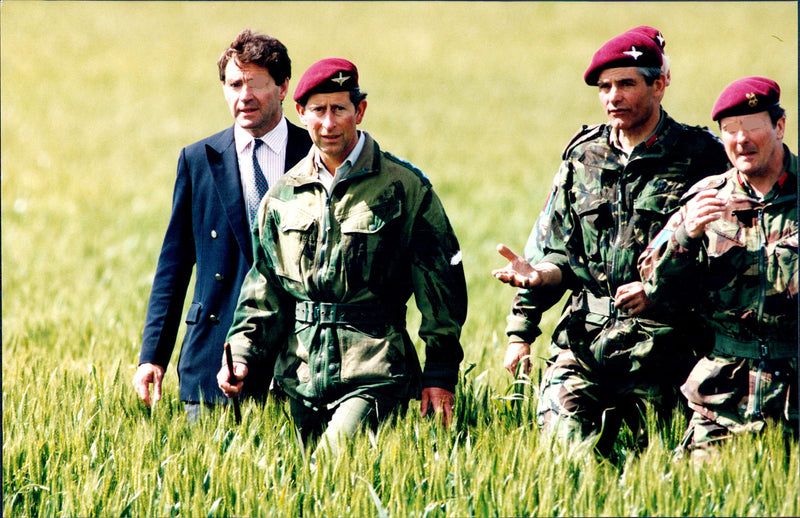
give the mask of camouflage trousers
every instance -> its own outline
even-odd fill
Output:
[[[789,358],[769,360],[751,359],[717,355],[712,355],[701,359],[680,389],[694,412],[678,451],[704,449],[733,434],[748,432],[756,433],[761,431],[769,421],[782,422],[790,434],[796,433],[798,428],[798,383],[797,358]]]
[[[647,441],[644,425],[645,401],[651,403],[659,419],[665,420],[671,417],[673,410],[680,402],[676,385],[654,385],[651,380],[638,373],[609,372],[601,373],[591,369],[577,359],[571,350],[562,350],[546,368],[541,385],[537,410],[537,423],[543,432],[564,440],[594,441],[596,449],[602,454],[609,454],[624,421],[634,433],[642,447]]]

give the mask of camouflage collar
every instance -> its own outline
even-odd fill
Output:
[[[628,163],[644,158],[660,158],[676,145],[680,136],[683,126],[670,117],[661,107],[661,116],[655,131],[649,138],[635,146],[630,155],[626,156],[621,150],[619,146],[613,143],[613,129],[608,123],[601,126],[602,137],[593,143],[587,139],[588,146],[600,146],[594,149],[598,152],[592,155],[592,160],[598,161],[598,157],[606,157],[596,163],[607,170],[620,170],[621,174],[625,174]],[[608,153],[609,148],[614,152]]]
[[[362,176],[369,174],[377,174],[380,170],[380,149],[377,143],[367,132],[363,132],[365,137],[363,149],[350,170],[345,176],[334,181],[334,185]],[[287,173],[286,185],[299,186],[315,183],[320,183],[319,176],[318,166],[314,157],[316,151],[313,147],[300,166]]]
[[[633,148],[629,154],[625,152],[619,140],[619,132],[609,125],[608,140],[610,145],[616,150],[630,157],[642,149],[642,145],[645,149],[649,149],[659,138],[668,116],[662,107],[659,107],[659,120],[652,134],[635,146]],[[669,121],[673,121],[670,117]]]
[[[661,115],[658,125],[652,135],[635,147],[631,154],[631,158],[635,157],[654,156],[662,156],[675,146],[683,130],[683,126],[670,117],[664,109],[660,107]]]
[[[374,174],[380,172],[380,149],[377,143],[367,132],[363,132],[365,137],[363,149],[361,153],[346,176],[341,181],[354,179],[353,178],[369,174]]]
[[[797,190],[798,157],[790,152],[787,146],[783,143],[784,155],[784,159],[783,172],[767,194],[761,199],[750,185],[745,176],[739,171],[734,169],[737,189],[755,200],[759,200],[762,204],[782,202],[786,196],[796,196]]]

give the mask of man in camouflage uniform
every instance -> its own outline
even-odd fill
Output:
[[[678,200],[688,187],[707,174],[724,171],[728,164],[720,142],[707,129],[682,125],[670,118],[660,105],[665,90],[662,51],[652,38],[638,30],[631,30],[606,42],[594,56],[584,76],[586,84],[599,86],[599,97],[610,123],[584,128],[567,146],[549,198],[531,233],[522,259],[501,244],[498,251],[512,262],[493,274],[500,280],[521,288],[514,297],[506,331],[510,341],[504,364],[514,374],[519,366],[528,373],[530,345],[540,333],[538,326],[542,313],[558,302],[568,289],[572,292],[553,336],[550,359],[542,381],[537,412],[538,425],[546,432],[568,439],[592,439],[600,453],[608,454],[624,419],[638,432],[645,398],[670,415],[678,398],[677,389],[697,359],[685,332],[672,326],[692,315],[670,315],[649,303],[636,268],[636,259],[678,206]]]
[[[697,301],[715,332],[714,350],[699,361],[681,388],[694,412],[680,450],[687,446],[698,461],[707,458],[711,445],[732,433],[762,430],[768,418],[784,422],[787,431],[797,431],[798,347],[798,205],[797,190],[798,158],[782,143],[786,115],[779,103],[780,86],[769,78],[747,77],[731,83],[718,97],[711,118],[719,122],[722,140],[733,168],[721,175],[709,177],[692,187],[682,200],[683,205],[641,257],[640,270],[650,299],[667,308],[686,303],[686,299]]]
[[[382,150],[368,133],[356,130],[366,111],[366,94],[360,91],[356,66],[347,60],[333,58],[316,62],[300,78],[294,97],[301,122],[306,126],[314,144],[308,156],[277,182],[266,195],[259,211],[259,231],[255,249],[255,263],[245,280],[229,337],[237,379],[244,378],[255,352],[280,348],[274,374],[277,385],[289,396],[292,415],[305,440],[325,433],[319,445],[336,451],[341,436],[352,436],[364,423],[374,426],[412,398],[421,397],[421,414],[426,416],[430,406],[449,423],[452,413],[459,365],[464,356],[459,339],[467,308],[466,287],[459,244],[439,198],[422,172]],[[426,343],[425,368],[423,372],[405,326],[406,304],[412,293],[422,316],[419,335]],[[242,383],[229,383],[227,366],[218,373],[219,387],[229,396],[237,393]]]

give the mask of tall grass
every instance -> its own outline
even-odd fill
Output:
[[[35,361],[27,372],[34,379],[4,397],[4,503],[6,516],[478,516],[576,515],[793,516],[797,514],[798,460],[795,442],[788,454],[781,434],[772,429],[760,438],[744,437],[724,446],[719,462],[700,470],[670,454],[682,430],[654,430],[651,444],[639,454],[627,448],[624,433],[618,451],[621,459],[615,463],[597,460],[586,447],[570,448],[541,439],[531,420],[533,398],[524,398],[509,405],[488,394],[487,388],[469,375],[463,377],[457,404],[458,424],[447,431],[437,422],[421,419],[414,407],[378,432],[359,434],[337,459],[322,458],[312,470],[280,406],[272,400],[263,406],[244,403],[242,425],[235,426],[229,412],[211,411],[194,426],[187,426],[179,403],[172,397],[150,413],[138,406],[118,368],[106,374],[92,366],[85,372],[71,372],[57,367],[47,376],[35,376],[47,368],[47,362]]]
[[[639,452],[629,431],[622,432],[611,460],[599,461],[584,448],[566,449],[541,438],[533,418],[542,361],[535,361],[530,381],[513,382],[501,365],[505,349],[504,320],[513,291],[493,280],[488,271],[504,264],[493,248],[500,240],[519,250],[545,198],[563,146],[581,124],[603,121],[594,92],[580,79],[593,51],[608,38],[634,25],[651,24],[664,31],[673,71],[664,106],[678,120],[706,126],[715,96],[731,80],[746,75],[766,75],[780,82],[789,118],[786,142],[797,151],[797,7],[787,2],[636,3],[324,2],[283,3],[95,2],[0,2],[2,142],[3,464],[4,516],[479,516],[571,515],[794,516],[800,514],[800,472],[796,439],[786,449],[779,428],[725,445],[717,462],[700,470],[672,455],[687,421],[678,413],[668,428],[659,429],[648,415],[651,443]],[[457,395],[455,426],[448,429],[420,417],[415,403],[392,424],[358,436],[338,459],[322,459],[312,470],[281,404],[244,404],[241,426],[222,409],[209,412],[194,426],[187,426],[177,394],[177,349],[165,380],[164,399],[152,411],[141,407],[131,388],[153,270],[168,216],[174,168],[181,147],[231,124],[216,78],[216,59],[235,34],[245,26],[271,33],[287,44],[295,66],[291,91],[303,70],[319,57],[342,56],[357,62],[369,103],[364,125],[384,147],[418,166],[433,180],[461,241],[470,297],[468,320],[463,333],[466,358]],[[547,313],[533,353],[542,356],[559,311]],[[290,102],[285,113],[297,122]],[[419,318],[412,310],[412,331]]]

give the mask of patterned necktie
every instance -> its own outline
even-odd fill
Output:
[[[256,221],[257,213],[261,200],[268,189],[268,184],[257,159],[256,153],[258,148],[264,142],[259,139],[254,139],[252,156],[254,177],[255,190],[251,190],[248,199],[248,211],[250,215],[250,223],[251,229],[257,226]]]

